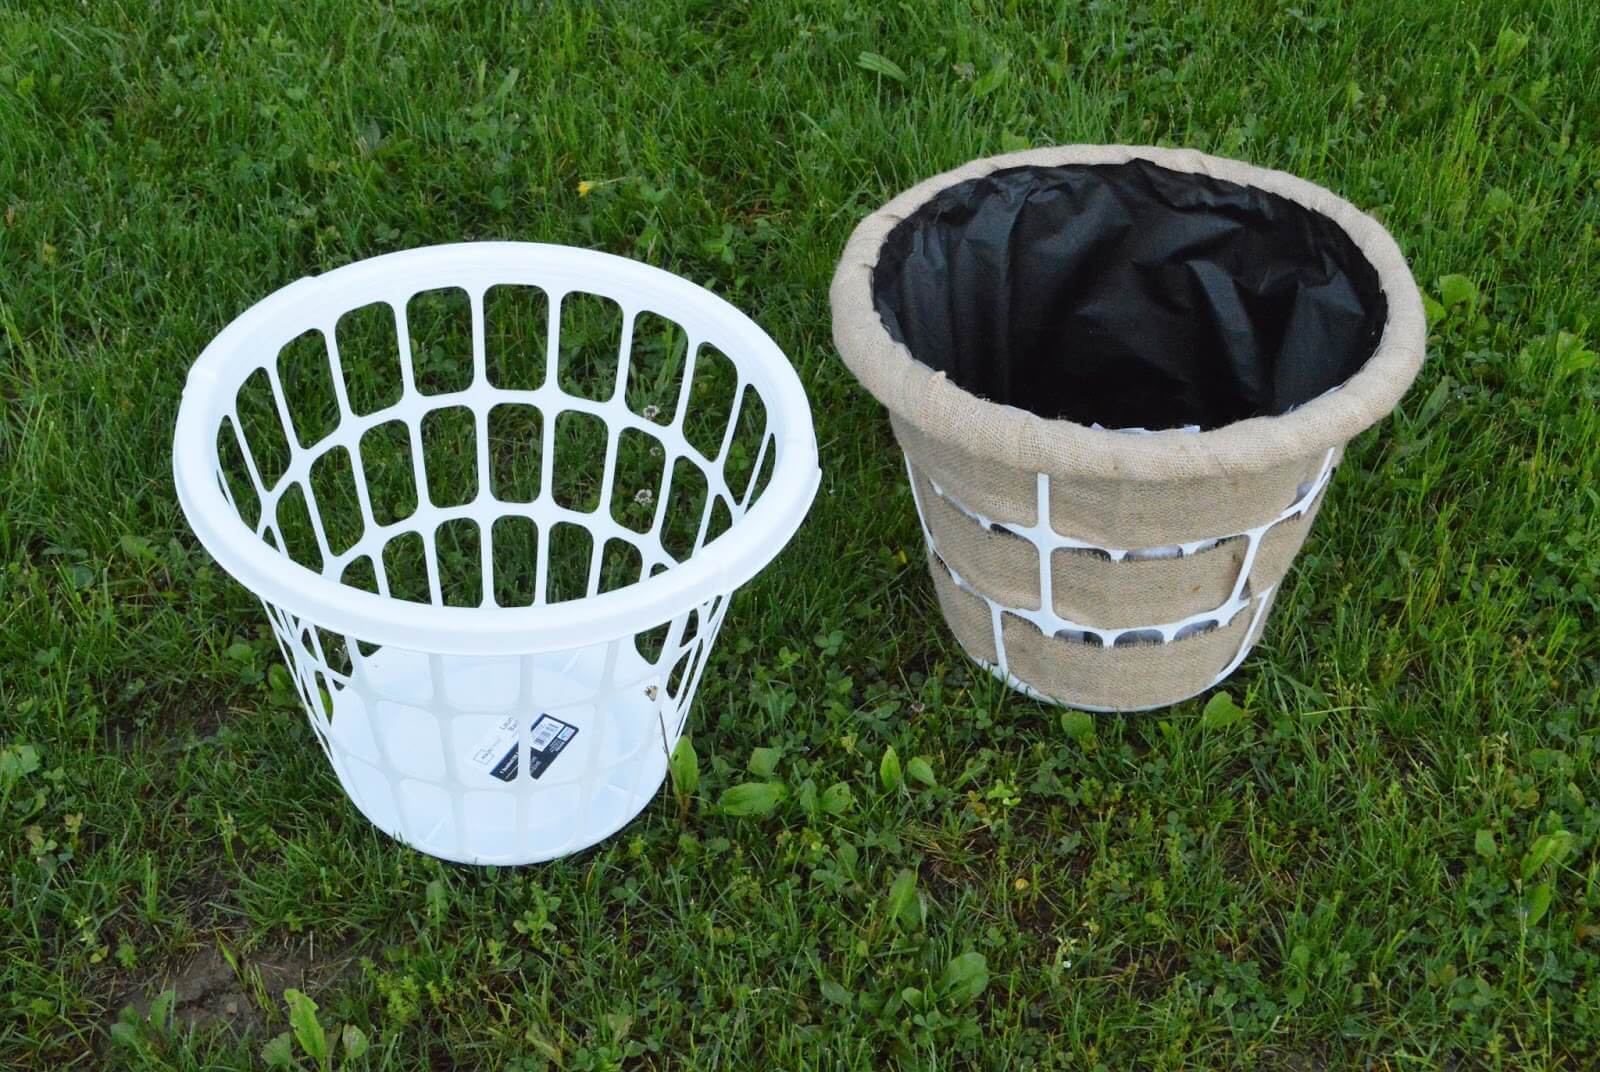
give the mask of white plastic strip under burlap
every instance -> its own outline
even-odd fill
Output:
[[[907,460],[942,612],[967,653],[1011,684],[1032,695],[1085,708],[1129,710],[1169,704],[1203,691],[1232,672],[1259,638],[1270,604],[1311,523],[1345,443],[1391,411],[1416,376],[1424,356],[1425,322],[1419,294],[1403,256],[1382,225],[1329,191],[1291,175],[1185,150],[1116,146],[1070,146],[989,157],[930,179],[898,196],[858,225],[845,250],[831,289],[835,343],[850,370],[886,408]],[[1277,416],[1253,417],[1203,431],[1171,430],[1136,435],[1043,416],[982,398],[920,361],[885,326],[874,293],[874,272],[890,232],[940,192],[1003,169],[1122,164],[1135,160],[1265,191],[1322,215],[1337,225],[1374,269],[1386,308],[1381,334],[1366,361],[1340,385]]]

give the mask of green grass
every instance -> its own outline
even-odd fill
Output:
[[[218,1068],[258,1067],[266,1041],[289,1029],[285,987],[312,995],[325,1025],[356,1024],[373,1046],[352,1068],[975,1068],[1591,1068],[1600,1045],[1600,531],[1600,6],[1561,2],[1032,4],[412,3],[88,3],[0,11],[0,1068]],[[450,867],[387,842],[345,802],[283,675],[260,608],[199,551],[174,503],[167,453],[184,371],[210,337],[249,303],[299,276],[398,248],[483,237],[570,242],[634,256],[703,282],[755,316],[800,368],[817,418],[826,476],[814,510],[792,547],[735,600],[691,717],[701,785],[684,813],[667,792],[610,843],[550,866],[493,872]],[[1142,717],[1064,718],[975,674],[939,622],[901,463],[880,410],[846,375],[829,344],[826,283],[853,222],[917,178],[1004,148],[1075,141],[1164,142],[1238,156],[1328,184],[1390,225],[1435,304],[1429,364],[1398,415],[1353,444],[1261,646],[1228,687],[1250,716],[1202,721],[1200,701]],[[728,816],[716,802],[746,781],[783,781],[788,797],[765,816]],[[665,338],[643,392],[659,390],[675,359]]]

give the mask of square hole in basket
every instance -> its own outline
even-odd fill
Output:
[[[313,523],[301,483],[295,482],[286,489],[278,501],[275,515],[278,533],[282,541],[280,547],[291,560],[316,572],[321,572],[324,560],[317,542]]]
[[[666,465],[665,449],[659,439],[637,429],[627,428],[619,433],[610,509],[613,518],[623,526],[639,533],[650,531],[656,514]]]
[[[670,622],[662,624],[640,632],[635,635],[635,647],[642,659],[654,666],[661,657],[670,628]]]
[[[472,410],[464,406],[451,406],[430,411],[423,416],[421,430],[424,466],[428,499],[436,507],[451,507],[464,505],[477,497],[478,483],[475,419]]]
[[[219,426],[216,445],[217,453],[217,467],[223,488],[241,519],[251,528],[255,528],[260,518],[261,507],[260,498],[247,464],[238,428],[231,418],[224,417]]]
[[[677,562],[685,561],[698,546],[707,506],[707,481],[700,468],[687,458],[679,458],[674,465],[660,535],[662,549]]]
[[[675,701],[681,701],[686,687],[692,683],[705,647],[704,643],[697,643],[676,661],[668,677],[667,686],[667,693]]]
[[[747,385],[741,394],[733,432],[723,464],[723,476],[730,493],[738,503],[743,501],[761,458],[762,446],[766,439],[767,417],[763,400],[753,386]]]
[[[432,603],[425,544],[421,535],[413,531],[402,533],[389,540],[383,549],[382,560],[384,575],[391,597],[421,603]]]
[[[345,312],[336,322],[334,337],[349,404],[355,413],[365,415],[395,405],[402,398],[403,386],[398,343],[399,329],[394,307],[380,301]]]
[[[312,634],[315,638],[316,644],[313,653],[331,674],[347,679],[353,671],[345,637],[318,626],[312,626]]]
[[[362,471],[375,522],[379,525],[391,525],[411,516],[417,510],[418,502],[410,432],[406,424],[398,420],[385,422],[367,430],[359,441]]]
[[[587,592],[594,547],[591,533],[583,526],[567,522],[551,525],[547,567],[548,573],[546,585],[547,601],[553,603],[584,597]]]
[[[557,383],[564,392],[577,397],[596,400],[610,399],[616,392],[619,356],[622,338],[623,316],[621,308],[615,301],[596,294],[574,292],[563,295],[560,301],[560,323],[558,345]]]
[[[607,461],[608,433],[605,421],[595,415],[569,410],[556,415],[554,430],[554,456],[552,474],[553,496],[560,505],[579,512],[591,512],[599,508],[601,488]]]
[[[456,286],[420,292],[412,296],[406,307],[413,377],[418,390],[424,394],[442,394],[465,390],[473,381],[471,302],[466,291]]]
[[[491,528],[491,541],[494,601],[497,605],[507,607],[533,605],[537,590],[537,567],[538,533],[536,524],[529,516],[507,515],[496,519]]]
[[[487,423],[490,472],[490,493],[502,502],[533,502],[538,496],[541,482],[542,434],[542,415],[537,407],[523,403],[508,403],[494,406],[489,413]]]
[[[708,544],[726,532],[732,527],[733,521],[732,513],[725,499],[719,494],[713,498],[704,538],[704,543]]]
[[[735,394],[739,387],[737,368],[719,349],[704,343],[695,354],[691,387],[683,422],[683,431],[688,443],[708,459],[718,459],[732,417]]]
[[[465,517],[442,521],[434,532],[441,593],[445,606],[476,607],[483,603],[484,589],[481,534],[478,523]]]
[[[292,457],[288,435],[277,407],[271,382],[265,370],[257,369],[244,380],[236,397],[236,409],[240,429],[264,491],[273,489],[287,470]]]
[[[378,586],[377,575],[371,556],[362,555],[356,557],[346,564],[340,578],[341,584],[362,591],[374,594],[382,594]]]
[[[365,528],[357,495],[354,472],[349,451],[343,447],[333,447],[313,460],[310,471],[310,484],[324,528],[325,537],[330,551],[336,555],[343,554],[361,538]]]
[[[686,617],[683,631],[678,640],[679,648],[684,648],[691,644],[699,636],[700,628],[700,617],[698,608],[690,611]]]
[[[301,446],[310,447],[330,434],[340,422],[341,410],[335,391],[328,356],[326,339],[320,331],[310,330],[296,337],[281,349],[278,356],[278,371],[292,425]]]
[[[671,424],[677,410],[683,371],[687,356],[688,336],[682,325],[646,310],[637,315],[633,325],[626,390],[626,403],[634,413],[663,425]]]
[[[322,671],[318,671],[313,674],[314,690],[313,696],[317,710],[326,723],[332,724],[335,711],[335,696],[342,687],[333,677]]]
[[[543,384],[546,372],[550,313],[548,296],[542,288],[528,285],[496,285],[485,291],[484,308],[485,344],[488,380],[494,387],[510,390],[535,390]]]
[[[643,560],[638,547],[624,539],[614,537],[607,540],[602,554],[600,583],[598,591],[603,593],[623,588],[638,582],[642,576]]]

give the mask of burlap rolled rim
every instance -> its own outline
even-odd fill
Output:
[[[1043,699],[1099,711],[1162,707],[1203,691],[1233,672],[1259,637],[1277,588],[1305,537],[1345,443],[1393,410],[1424,361],[1426,323],[1419,292],[1399,248],[1381,224],[1332,192],[1295,176],[1188,150],[1119,146],[1068,146],[993,156],[935,176],[905,191],[858,225],[846,246],[831,287],[834,341],[848,368],[887,409],[906,458],[942,613],[967,653],[1015,688]],[[1337,388],[1278,416],[1252,418],[1202,432],[1165,431],[1136,435],[1047,418],[978,397],[914,358],[886,329],[876,307],[872,275],[888,233],[941,191],[1001,169],[1125,163],[1136,159],[1273,193],[1333,220],[1374,268],[1388,308],[1382,334],[1369,359]]]

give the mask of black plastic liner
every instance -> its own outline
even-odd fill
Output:
[[[978,396],[1048,417],[1115,428],[1218,427],[1241,419],[1283,413],[1346,381],[1374,353],[1388,312],[1376,271],[1342,229],[1331,220],[1274,193],[1135,160],[1126,164],[1007,168],[944,190],[889,232],[873,274],[874,301],[888,331],[918,359]]]

